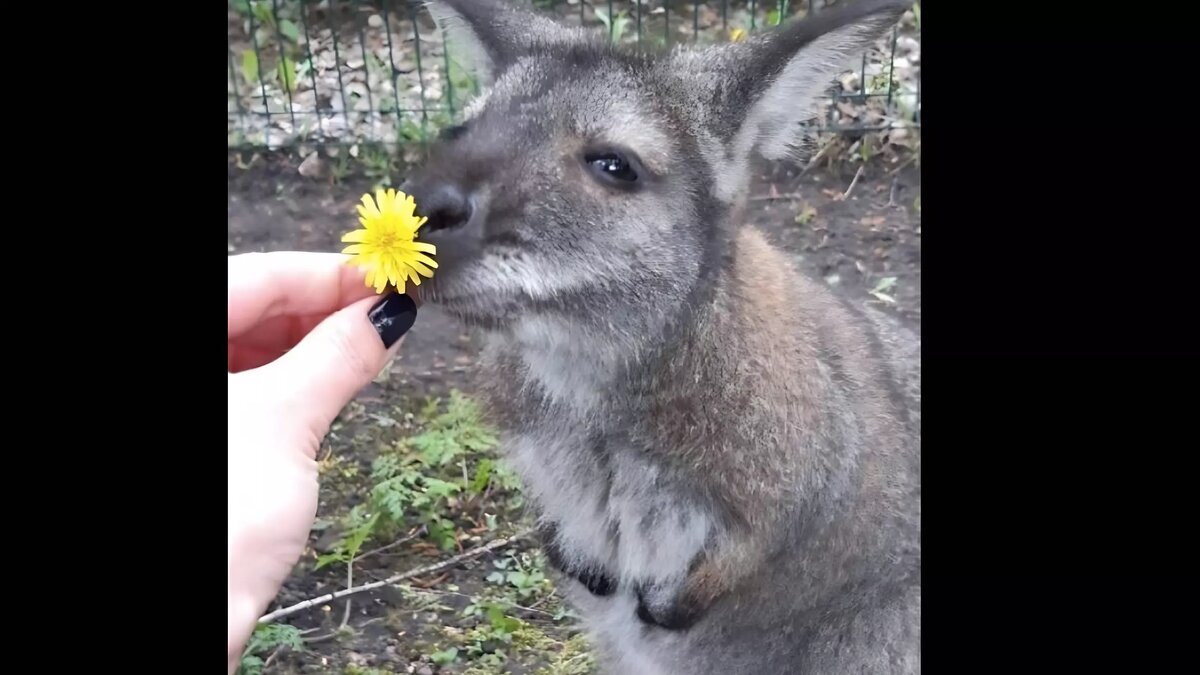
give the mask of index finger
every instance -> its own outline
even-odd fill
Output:
[[[339,253],[284,252],[246,253],[228,257],[228,335],[232,338],[271,318],[288,315],[319,315],[332,313],[350,304],[375,293],[373,288],[366,286],[364,271],[345,263],[350,257]]]

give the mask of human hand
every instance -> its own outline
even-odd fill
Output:
[[[345,264],[346,257],[335,254],[281,252],[236,255],[228,258],[228,295],[229,437],[228,441],[229,673],[234,672],[253,628],[302,554],[316,513],[318,498],[317,450],[340,410],[380,372],[417,316],[416,304],[406,295],[391,293],[381,300],[364,282],[364,273]]]

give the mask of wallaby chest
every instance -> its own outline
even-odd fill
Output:
[[[569,567],[603,572],[626,591],[636,585],[658,583],[685,575],[689,563],[711,534],[712,522],[707,512],[666,468],[653,461],[644,449],[631,442],[626,434],[573,430],[562,420],[538,430],[514,433],[507,442],[510,456],[524,478],[527,491],[535,500],[557,553]]]

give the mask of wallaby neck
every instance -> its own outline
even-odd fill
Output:
[[[646,408],[649,400],[665,395],[678,399],[693,390],[710,389],[737,360],[739,315],[744,309],[736,305],[744,291],[735,290],[734,266],[737,262],[736,242],[730,241],[726,250],[713,265],[703,270],[694,284],[653,289],[635,289],[605,298],[605,302],[587,302],[586,309],[537,313],[520,319],[508,330],[494,336],[496,348],[514,356],[522,363],[524,377],[554,403],[582,413],[594,423],[602,416],[616,423]]]

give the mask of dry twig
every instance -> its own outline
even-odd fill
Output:
[[[842,199],[846,199],[850,197],[851,192],[857,183],[862,174],[864,170],[864,166],[860,165],[857,170],[853,178],[851,183],[842,196]]]
[[[750,197],[749,201],[755,202],[760,201],[791,200],[797,200],[803,198],[803,194],[799,192],[791,192],[769,195],[759,195]]]
[[[348,596],[384,587],[413,577],[426,575],[455,565],[462,562],[506,546],[531,534],[532,529],[526,529],[509,538],[502,538],[494,540],[485,545],[474,548],[445,560],[395,575],[387,579],[349,588],[300,602],[285,608],[278,609],[265,615],[259,619],[259,623],[269,623],[312,607],[320,605]]]

